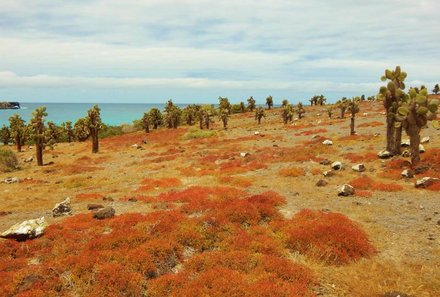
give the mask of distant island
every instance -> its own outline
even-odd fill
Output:
[[[20,103],[18,102],[0,102],[0,109],[20,109]]]

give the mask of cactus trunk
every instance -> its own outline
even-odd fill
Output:
[[[412,166],[417,166],[420,161],[419,145],[420,143],[420,128],[414,125],[413,125],[409,127],[407,132],[408,132],[410,139],[410,144],[411,160]]]
[[[355,117],[353,116],[351,117],[350,128],[350,135],[355,135],[355,133],[356,133],[354,129],[355,127]]]
[[[37,140],[36,145],[36,151],[37,165],[39,166],[43,166],[43,143],[42,145],[41,140]]]
[[[91,128],[92,148],[92,153],[98,153],[99,151],[99,146],[98,133],[97,129],[93,128],[92,130]]]
[[[401,147],[402,131],[402,127],[397,127],[399,128],[395,128],[395,143],[393,153],[395,155],[400,155],[401,153]]]
[[[394,136],[394,128],[395,130],[394,123],[394,119],[391,117],[387,117],[386,124],[386,140],[387,144],[386,149],[387,151],[392,152],[394,151],[394,143],[395,145]]]
[[[18,153],[19,151],[20,153],[22,148],[21,139],[19,135],[18,134],[15,138],[16,145]]]

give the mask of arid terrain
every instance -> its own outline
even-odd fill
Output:
[[[140,131],[107,138],[100,141],[100,152],[92,155],[90,142],[57,144],[53,150],[47,149],[44,154],[46,166],[37,167],[35,161],[23,164],[23,159],[35,154],[34,149],[26,147],[19,155],[21,170],[0,174],[0,180],[10,177],[19,177],[20,183],[0,184],[0,230],[5,230],[15,223],[44,216],[50,225],[48,232],[41,237],[21,243],[13,243],[16,249],[29,249],[31,254],[20,256],[29,262],[18,265],[23,271],[12,276],[13,269],[3,261],[13,260],[3,258],[0,266],[1,286],[20,296],[38,296],[30,291],[38,282],[44,291],[48,281],[30,277],[26,265],[37,268],[67,253],[57,251],[59,236],[69,238],[74,229],[66,228],[56,234],[56,226],[71,222],[78,230],[95,228],[101,232],[124,214],[172,211],[185,206],[184,201],[165,198],[189,189],[197,189],[201,192],[222,190],[241,197],[276,192],[287,200],[276,207],[287,221],[304,209],[319,210],[323,214],[336,212],[346,216],[365,232],[376,252],[358,258],[353,257],[348,261],[325,261],[306,253],[289,251],[285,258],[308,267],[315,280],[305,296],[398,296],[384,294],[395,291],[418,297],[440,296],[440,187],[436,184],[428,189],[415,189],[414,182],[423,176],[440,177],[440,132],[430,127],[422,130],[421,137],[430,136],[429,142],[424,144],[426,152],[421,155],[423,164],[429,164],[430,168],[410,179],[402,178],[400,172],[408,167],[408,158],[396,157],[386,160],[379,159],[376,154],[385,147],[385,119],[381,102],[362,102],[356,118],[356,135],[349,136],[350,118],[337,119],[337,110],[330,120],[323,106],[306,107],[304,118],[283,126],[279,108],[266,111],[266,116],[258,126],[253,113],[231,115],[228,131],[223,129],[217,118],[210,136],[191,139],[195,128],[184,126],[174,129],[161,128],[148,134]],[[99,221],[93,219],[86,205],[95,203],[114,207],[116,214],[115,218]],[[59,295],[72,296],[85,295],[74,278],[64,275],[65,281],[60,282]],[[52,218],[52,207],[70,196],[73,209],[73,217]],[[319,163],[325,159],[342,162],[343,168],[334,172],[334,176],[324,177],[323,172],[332,169]],[[357,190],[353,196],[338,196],[338,190],[342,184],[350,184]],[[190,256],[178,260],[169,274],[175,274]],[[354,172],[351,167],[362,162],[366,168],[366,172]],[[1,239],[2,253],[6,253],[10,240]],[[130,284],[122,285],[117,282],[103,285],[130,288]],[[320,188],[315,184],[322,179],[328,183]],[[334,141],[330,147],[321,143],[326,139]],[[32,254],[32,248],[38,249],[38,255]],[[95,244],[94,251],[99,251],[99,244]],[[135,292],[121,295],[136,296]],[[94,259],[93,254],[84,266]],[[95,233],[84,233],[85,238]],[[52,291],[47,296],[56,296]],[[76,247],[71,245],[73,254]]]

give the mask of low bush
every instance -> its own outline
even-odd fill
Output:
[[[291,167],[293,168],[289,168],[281,169],[278,173],[279,175],[285,177],[296,177],[303,176],[305,175],[305,171],[303,168],[299,167]]]
[[[17,169],[18,165],[18,160],[16,154],[11,150],[2,148],[1,150],[0,148],[0,172],[9,172],[14,170]]]
[[[216,135],[216,132],[212,130],[203,130],[195,128],[192,128],[184,135],[184,139],[188,140],[191,139],[195,139],[206,138],[211,137]]]
[[[287,245],[291,250],[300,252],[309,255],[310,257],[325,261],[325,262],[338,265],[347,263],[358,260],[363,257],[368,257],[375,253],[375,249],[368,239],[364,231],[358,226],[344,215],[336,213],[307,210],[301,211],[283,225],[282,229],[286,235],[286,241]]]

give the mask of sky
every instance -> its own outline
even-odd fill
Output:
[[[272,95],[277,103],[286,98],[292,102],[305,101],[315,94],[323,94],[333,102],[343,96],[375,95],[381,85],[380,78],[385,69],[400,65],[408,74],[407,82],[411,85],[425,84],[430,88],[440,81],[440,0],[368,0],[320,0],[224,0],[218,1],[196,0],[160,0],[56,1],[0,0],[0,101],[43,102],[106,102],[161,103],[171,98],[176,103],[215,103],[219,96],[227,97],[233,102],[245,101],[251,95],[263,104],[267,95]]]

